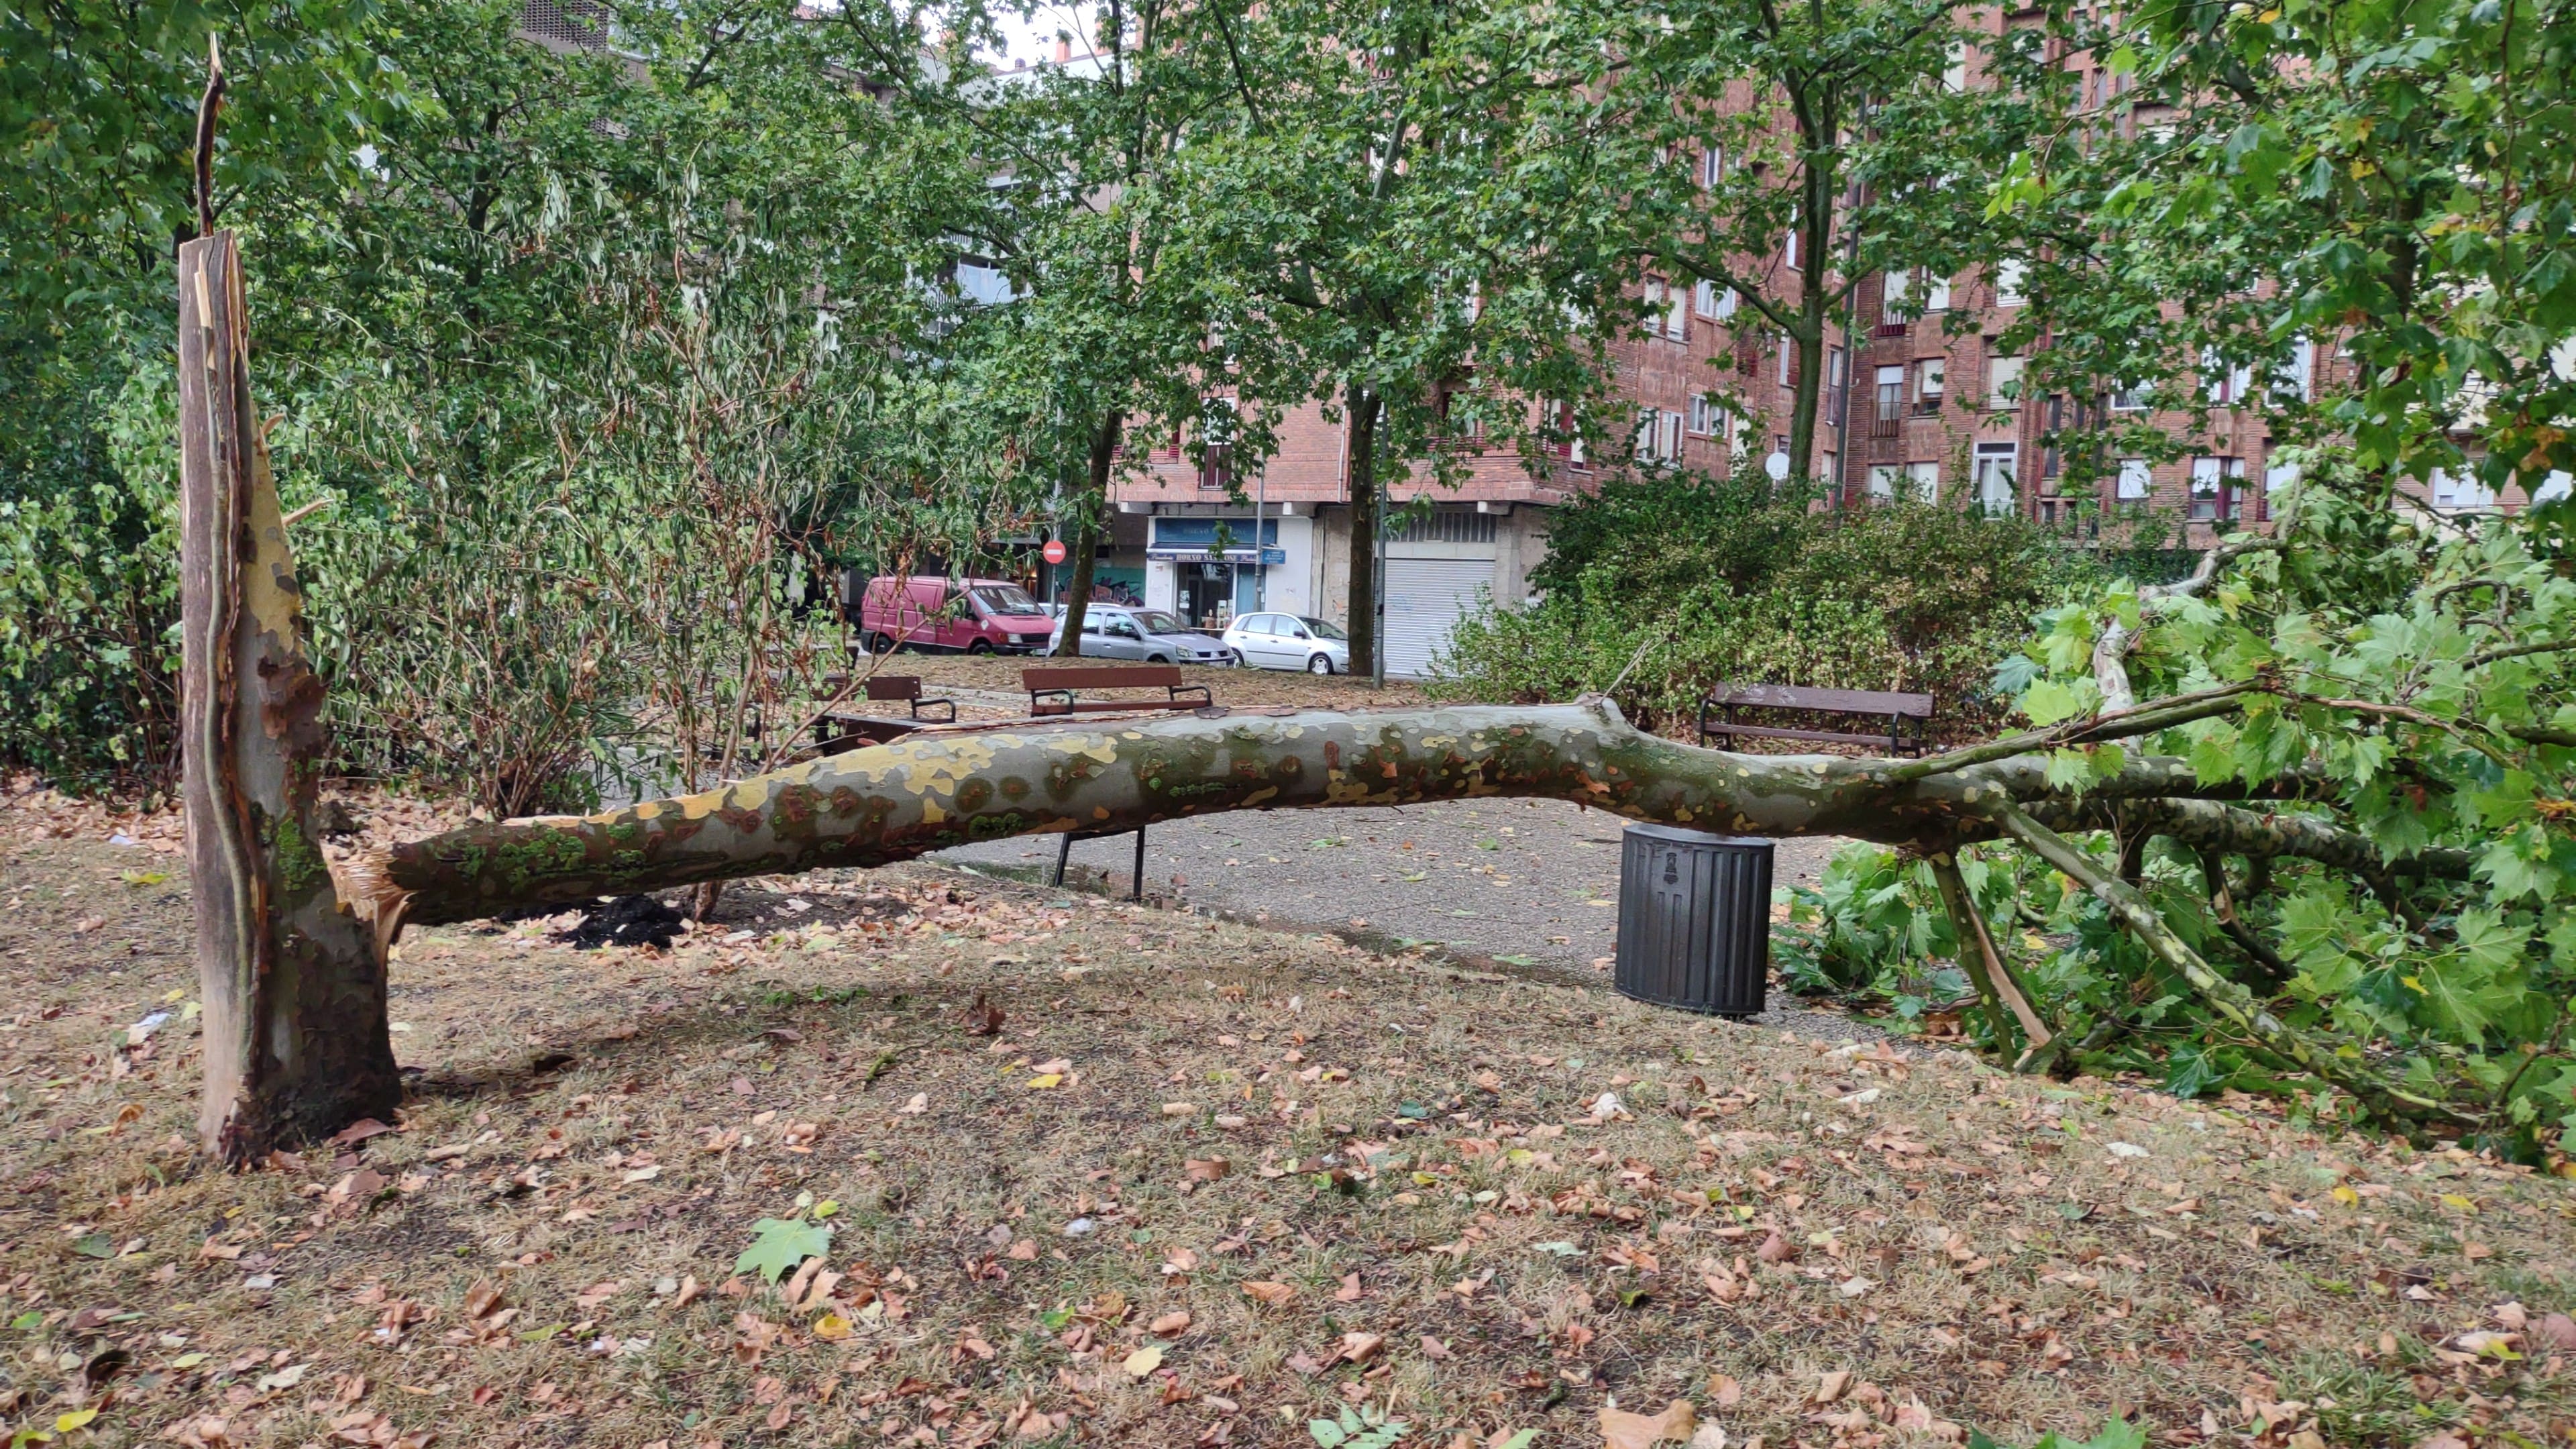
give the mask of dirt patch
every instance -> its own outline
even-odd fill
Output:
[[[2254,1101],[2184,1103],[2115,1083],[2026,1083],[1947,1055],[1797,1042],[1547,983],[1473,976],[1403,956],[919,866],[748,884],[671,949],[572,950],[545,920],[414,932],[393,965],[397,1053],[416,1083],[395,1130],[237,1177],[208,1171],[190,1148],[196,1067],[185,899],[161,851],[19,833],[0,844],[0,978],[8,992],[0,1198],[11,1427],[92,1411],[91,1442],[517,1444],[1309,1444],[1305,1422],[1351,1404],[1392,1413],[1427,1447],[1528,1427],[1542,1446],[1597,1446],[1603,1406],[1652,1411],[1685,1397],[1739,1440],[1860,1447],[2098,1426],[2112,1412],[2137,1415],[2164,1444],[2548,1443],[2576,1428],[2576,1391],[2549,1315],[2576,1307],[2571,1186],[2461,1153],[2317,1136]],[[829,1227],[828,1278],[808,1272],[797,1305],[735,1265],[763,1218]]]

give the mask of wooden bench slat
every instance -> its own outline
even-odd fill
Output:
[[[1030,690],[1055,689],[1167,687],[1183,682],[1179,666],[1166,664],[1033,667],[1022,670],[1023,685]]]
[[[1050,699],[1032,702],[1032,714],[1039,716],[1047,716],[1084,713],[1110,713],[1155,710],[1195,710],[1206,706],[1204,702],[1192,699],[1172,700],[1072,700]]]
[[[1887,743],[1894,737],[1889,733],[1870,734],[1768,727],[1712,722],[1707,730],[1711,736],[1745,736],[1827,742],[1852,742]]]
[[[1707,697],[1710,704],[1815,710],[1823,712],[1893,715],[1929,719],[1934,709],[1934,699],[1930,694],[1829,689],[1761,684],[1721,684]]]

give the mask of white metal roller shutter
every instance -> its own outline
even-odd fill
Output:
[[[1446,646],[1457,618],[1477,605],[1480,593],[1490,587],[1494,568],[1492,560],[1418,559],[1389,559],[1385,562],[1385,617],[1386,673],[1414,678],[1426,673],[1435,654]]]

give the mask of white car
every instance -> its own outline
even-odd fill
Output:
[[[1346,673],[1350,667],[1348,638],[1342,629],[1326,620],[1284,613],[1256,612],[1237,617],[1224,631],[1223,641],[1246,665],[1270,669],[1301,670],[1317,674]]]

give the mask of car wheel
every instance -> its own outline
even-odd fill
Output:
[[[966,652],[971,655],[985,655],[993,652],[993,647],[991,643],[984,639],[979,638],[971,641],[967,647]]]
[[[896,641],[890,636],[881,632],[867,634],[864,641],[865,647],[870,654],[881,656],[893,654],[896,648]]]
[[[1148,656],[1146,662],[1157,664],[1168,664],[1173,661],[1167,656],[1162,654],[1153,654]]]
[[[1334,671],[1330,656],[1319,652],[1311,657],[1307,667],[1308,672],[1319,675],[1331,675]]]

